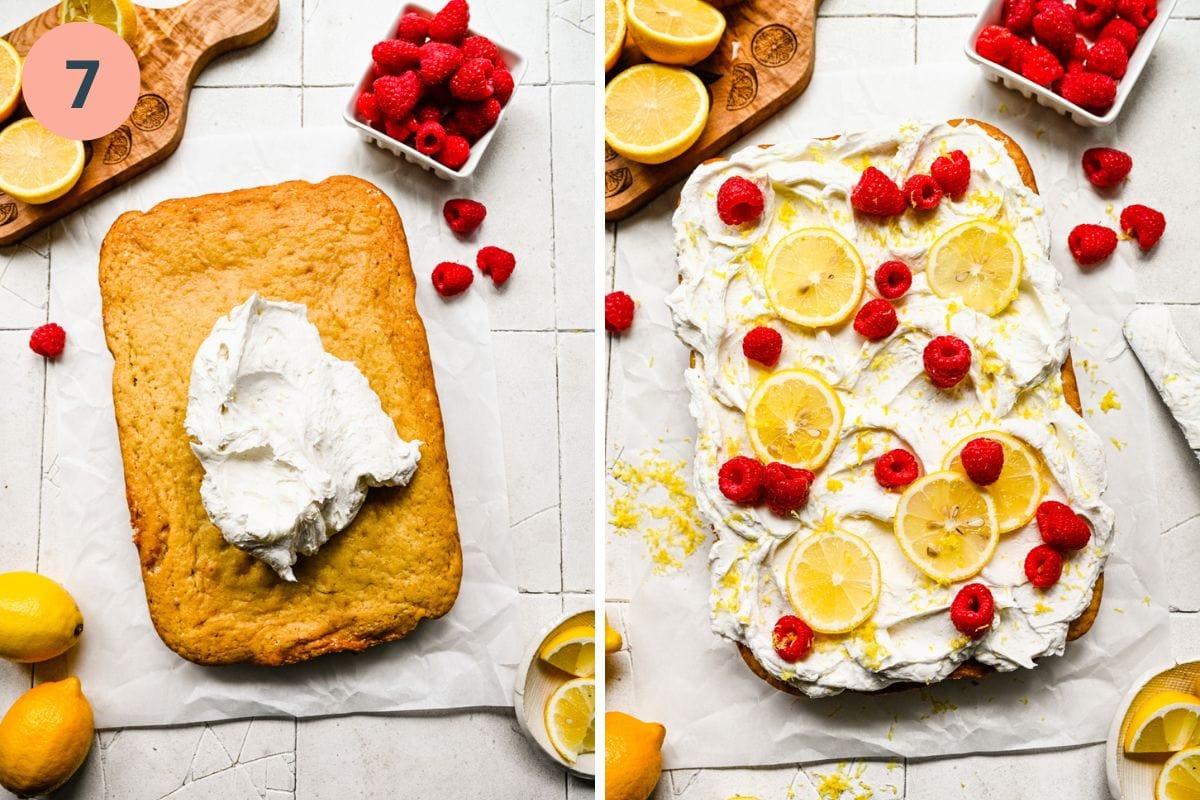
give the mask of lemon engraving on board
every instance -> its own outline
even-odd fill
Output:
[[[930,287],[939,297],[960,300],[967,306],[982,313],[993,316],[1004,310],[1016,297],[1022,274],[1023,256],[1019,245],[1011,233],[993,222],[981,219],[964,223],[951,229],[936,240],[930,249],[926,269]]]
[[[801,326],[813,328],[827,327],[843,322],[856,310],[863,295],[866,273],[861,257],[851,243],[835,231],[824,228],[808,228],[793,232],[777,243],[768,258],[764,276],[766,293],[773,307],[785,320]]]
[[[965,477],[955,472],[945,471],[931,473],[917,480],[904,491],[899,502],[894,523],[894,532],[899,545],[906,556],[921,572],[939,583],[948,584],[965,580],[978,574],[990,560],[995,550],[999,535],[995,505],[991,498]]]
[[[1008,533],[1023,527],[1032,519],[1047,489],[1040,462],[1036,454],[1020,439],[998,431],[988,431],[966,437],[952,447],[943,461],[942,469],[966,475],[960,456],[962,450],[970,440],[981,437],[992,439],[1001,445],[1004,455],[1004,463],[999,477],[994,483],[978,488],[993,499],[996,509],[999,533]]]
[[[789,600],[797,613],[814,631],[829,634],[845,633],[861,625],[873,614],[879,599],[881,588],[880,564],[876,555],[866,541],[855,535],[839,531],[827,533],[813,533],[800,542],[790,557],[786,577]]]
[[[659,164],[670,160],[687,151],[701,135],[707,122],[710,106],[708,90],[696,75],[684,69],[656,64],[639,64],[621,72],[608,83],[605,90],[605,139],[614,151],[638,163]]]
[[[816,471],[829,459],[839,439],[843,416],[843,407],[833,388],[817,375],[806,370],[786,370],[775,373],[758,385],[747,404],[745,417],[749,439],[756,454],[763,463],[778,461],[793,467]]]

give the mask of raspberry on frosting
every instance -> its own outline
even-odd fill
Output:
[[[771,328],[761,326],[753,329],[747,333],[743,339],[742,345],[743,353],[747,359],[757,362],[767,367],[774,367],[778,361],[782,348],[782,335],[777,331]]]
[[[874,472],[877,483],[885,489],[894,489],[906,486],[916,480],[919,475],[919,465],[914,455],[904,449],[894,449],[883,454],[875,461]]]
[[[1056,584],[1061,577],[1063,566],[1063,559],[1061,554],[1052,547],[1046,544],[1042,544],[1035,547],[1027,554],[1024,564],[1024,571],[1031,584],[1040,589],[1046,589]]]
[[[807,503],[811,486],[816,477],[808,470],[796,468],[777,462],[772,462],[765,467],[763,475],[764,492],[768,508],[777,515],[784,516],[803,507]]]
[[[931,165],[930,173],[944,193],[952,199],[958,201],[964,197],[969,184],[971,171],[969,159],[963,151],[955,150],[947,155],[938,157]]]
[[[938,336],[929,342],[923,353],[924,368],[932,383],[939,388],[946,389],[955,386],[968,374],[972,357],[969,345],[960,338],[953,336]]]
[[[735,503],[746,505],[755,505],[761,500],[764,486],[764,468],[757,460],[744,456],[737,456],[725,462],[720,468],[718,474],[718,488],[724,496]]]
[[[958,631],[971,638],[980,638],[990,629],[994,621],[995,607],[993,595],[987,587],[979,583],[972,583],[961,588],[952,602],[950,612],[952,624]]]
[[[876,341],[884,339],[891,335],[898,327],[898,320],[894,307],[886,300],[877,298],[869,301],[860,308],[856,315],[853,325],[855,331],[870,341]]]
[[[879,266],[875,273],[874,278],[877,290],[884,299],[891,300],[897,299],[905,294],[912,285],[912,273],[908,266],[899,260],[889,260]]]
[[[804,658],[810,652],[814,636],[812,629],[799,618],[791,615],[781,616],[772,630],[772,646],[778,656],[783,660],[790,663],[794,663]]]
[[[966,444],[960,454],[960,459],[968,478],[978,485],[985,486],[993,484],[1000,476],[1004,463],[1004,453],[1002,445],[993,439],[985,437],[977,437]]]
[[[1086,521],[1068,506],[1058,501],[1044,501],[1039,506],[1036,513],[1037,526],[1044,542],[1051,547],[1061,552],[1079,550],[1087,545],[1091,536],[1091,530]]]
[[[762,191],[755,183],[741,176],[734,176],[723,182],[717,193],[717,204],[718,216],[726,225],[736,226],[759,221],[764,209],[764,199]]]
[[[928,211],[936,208],[942,197],[942,191],[936,180],[931,175],[917,174],[909,177],[903,186],[902,190],[911,207],[919,211]]]
[[[868,167],[862,174],[851,194],[851,205],[858,212],[875,216],[896,216],[902,214],[907,207],[907,202],[901,190],[892,179],[875,167]]]

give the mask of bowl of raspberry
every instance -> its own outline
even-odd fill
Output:
[[[1133,89],[1175,5],[1178,0],[990,0],[978,18],[965,48],[966,57],[983,68],[989,80],[997,81],[1085,126],[1105,126],[1115,121]]]
[[[450,0],[438,11],[406,3],[385,37],[372,47],[371,62],[348,103],[342,118],[366,140],[449,181],[465,178],[473,174],[501,122],[526,66],[523,57],[470,27],[470,8],[467,0]]]

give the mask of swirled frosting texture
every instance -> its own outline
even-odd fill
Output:
[[[310,555],[355,519],[370,486],[408,485],[418,465],[421,441],[404,442],[365,377],[354,364],[326,353],[316,327],[308,321],[304,305],[264,300],[255,294],[218,321],[197,352],[193,364],[185,425],[194,453],[205,469],[200,493],[209,518],[229,543],[266,562],[285,580],[295,581],[292,568],[298,555]]]
[[[717,633],[745,645],[771,674],[813,696],[876,690],[895,682],[936,683],[969,658],[1002,670],[1035,667],[1035,659],[1063,653],[1069,624],[1087,607],[1113,538],[1113,512],[1100,500],[1106,480],[1101,441],[1065,401],[1060,373],[1069,349],[1068,309],[1048,255],[1049,231],[1040,197],[1027,188],[1003,144],[973,124],[915,126],[747,150],[697,169],[685,186],[674,222],[681,283],[668,299],[677,334],[696,354],[686,378],[698,431],[694,469],[697,502],[718,536],[710,554],[712,623]],[[882,490],[873,477],[874,460],[890,449],[903,446],[916,454],[928,471],[937,470],[952,447],[970,434],[1000,430],[1026,441],[1042,458],[1051,485],[1046,498],[1064,500],[1087,519],[1094,532],[1089,547],[1068,557],[1061,582],[1045,593],[1030,586],[1023,572],[1024,556],[1041,541],[1035,522],[1002,537],[993,557],[976,580],[990,586],[998,616],[992,630],[976,641],[957,634],[947,610],[960,585],[941,586],[922,575],[903,555],[891,531],[899,494]],[[839,443],[817,477],[808,505],[792,518],[733,504],[718,491],[719,465],[737,454],[753,455],[743,420],[746,401],[765,372],[741,354],[742,336],[756,325],[770,325],[784,334],[783,354],[775,369],[804,368],[816,372],[835,388],[846,410]],[[855,244],[870,274],[885,260],[901,259],[914,271],[913,287],[896,305],[900,327],[883,342],[866,342],[848,324],[816,331],[792,326],[777,317],[765,295],[762,276],[768,254],[784,235],[805,227],[831,227]],[[865,537],[881,562],[883,586],[877,609],[869,622],[844,637],[818,636],[813,652],[797,664],[786,663],[775,654],[770,635],[778,617],[791,613],[784,576],[787,560],[799,538],[837,528]],[[933,294],[924,273],[926,255],[934,240],[956,225],[983,217],[1011,230],[1025,255],[1018,297],[994,318]],[[944,197],[936,211],[880,221],[854,214],[848,197],[862,170],[873,165],[900,182],[910,173],[927,172],[937,155],[964,150],[972,164],[970,189],[960,202]],[[973,355],[970,376],[954,391],[939,391],[923,375],[922,351],[933,336],[952,334],[969,342]],[[716,214],[715,195],[723,180],[741,174],[763,188],[767,207],[759,224],[743,229],[724,225]]]

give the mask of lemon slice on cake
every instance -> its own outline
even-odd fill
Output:
[[[615,66],[621,55],[627,32],[626,15],[624,5],[624,0],[605,0],[605,73]]]
[[[23,67],[23,62],[16,50],[5,39],[0,39],[0,123],[8,118],[14,111],[20,99]]]
[[[960,456],[962,450],[970,440],[982,437],[993,440],[1000,444],[1004,454],[1004,463],[998,479],[990,485],[978,487],[992,499],[995,505],[999,532],[1003,534],[1016,530],[1026,525],[1034,516],[1047,488],[1038,457],[1024,442],[1010,435],[997,431],[988,431],[965,438],[952,447],[943,461],[942,469],[966,475]]]
[[[595,628],[585,625],[568,627],[548,639],[543,645],[538,656],[544,661],[567,673],[576,677],[592,677],[595,673]]]
[[[901,496],[894,521],[895,536],[906,557],[923,573],[939,583],[948,584],[965,580],[978,574],[992,557],[998,541],[999,533],[995,505],[992,499],[967,478],[955,472],[945,471],[928,474],[912,483]]]
[[[595,751],[595,683],[593,678],[577,678],[563,684],[550,697],[545,708],[544,719],[548,735],[553,746],[568,763],[576,763],[580,754]]]
[[[60,7],[60,24],[75,22],[90,22],[101,25],[113,31],[132,46],[136,43],[138,30],[137,12],[131,0],[62,0]]]
[[[797,325],[813,328],[827,327],[843,322],[857,309],[863,293],[866,273],[861,257],[850,242],[833,230],[822,228],[807,228],[790,233],[776,245],[768,258],[764,278],[768,299],[781,317]]]
[[[1179,691],[1165,690],[1150,695],[1137,706],[1132,715],[1126,733],[1124,747],[1126,753],[1161,753],[1176,752],[1186,748],[1200,746],[1200,697]]]
[[[747,404],[745,418],[751,445],[759,459],[765,463],[777,461],[796,468],[816,470],[828,460],[838,441],[843,418],[843,407],[833,388],[818,376],[806,370],[786,370],[775,373],[758,385]]]
[[[82,142],[64,138],[48,130],[33,118],[26,118],[13,123],[0,132],[0,190],[19,200],[31,204],[41,204],[50,202],[69,192],[81,176],[85,162],[85,150]]]
[[[1019,245],[1011,233],[993,222],[981,219],[964,223],[951,229],[936,240],[929,251],[926,270],[931,290],[940,297],[959,300],[972,309],[993,316],[1004,310],[1016,296],[1022,274],[1023,256]]]
[[[789,561],[786,578],[789,599],[797,614],[815,631],[828,634],[846,633],[865,622],[875,610],[881,591],[880,565],[877,557],[866,541],[852,534],[836,531],[813,534],[798,544]]]
[[[648,58],[659,63],[686,66],[694,65],[708,56],[716,49],[726,28],[726,20],[719,10],[701,0],[627,0],[628,25],[632,38],[639,48]]]
[[[699,78],[687,70],[655,64],[639,64],[623,71],[610,81],[605,90],[605,140],[614,151],[638,163],[657,164],[668,161],[686,152],[701,135],[707,123],[710,106],[708,91]]]
[[[1177,753],[1166,761],[1156,781],[1155,790],[1155,800],[1200,800],[1200,746]]]

